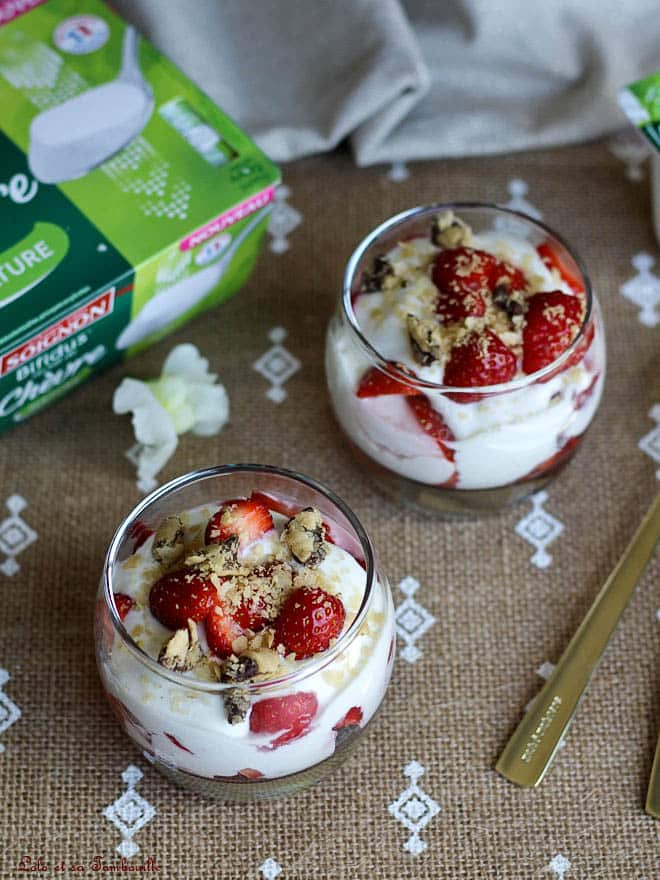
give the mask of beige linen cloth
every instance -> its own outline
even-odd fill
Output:
[[[526,148],[583,141],[626,125],[616,102],[617,91],[627,83],[660,68],[660,19],[656,0],[380,0],[193,0],[115,0],[114,5],[254,136],[271,158],[282,161],[329,150],[347,138],[358,164],[506,152]]]

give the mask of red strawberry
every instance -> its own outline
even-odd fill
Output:
[[[233,536],[238,536],[241,548],[244,548],[274,528],[272,517],[267,506],[257,499],[236,499],[225,502],[219,510],[210,519],[205,532],[205,540],[206,544],[221,543]]]
[[[318,701],[316,695],[310,692],[295,692],[286,696],[266,698],[254,704],[250,713],[249,726],[251,732],[257,734],[273,734],[284,731],[270,743],[270,748],[276,748],[302,736],[307,733],[318,708]]]
[[[302,659],[327,649],[331,640],[339,635],[345,620],[345,609],[340,599],[319,588],[303,587],[294,591],[285,601],[275,622],[275,645],[283,644],[286,653],[295,653],[297,660]]]
[[[576,395],[575,400],[575,408],[578,410],[584,407],[595,390],[598,381],[600,377],[600,373],[596,373],[593,377],[588,387]]]
[[[243,627],[217,603],[205,620],[205,625],[207,640],[211,651],[220,658],[225,658],[233,654],[232,645],[233,641],[243,635]]]
[[[538,293],[528,299],[528,306],[523,333],[523,371],[528,374],[534,373],[556,360],[569,346],[579,332],[583,316],[584,308],[582,300],[577,297],[556,291]]]
[[[121,593],[115,593],[114,596],[115,605],[119,616],[122,621],[124,621],[127,615],[135,606],[135,602],[132,597]]]
[[[363,717],[363,712],[361,708],[357,706],[350,708],[341,720],[334,725],[333,730],[339,730],[348,726],[359,725]]]
[[[459,343],[452,348],[449,359],[445,368],[443,381],[447,385],[459,387],[476,387],[493,385],[510,381],[515,376],[517,364],[515,355],[496,334],[487,329],[482,332],[472,331]],[[459,403],[473,402],[482,398],[482,394],[447,394],[451,399]]]
[[[360,382],[356,393],[358,398],[365,398],[384,395],[414,395],[419,394],[417,390],[379,368],[375,367],[371,367],[363,376]]]
[[[281,514],[289,518],[295,516],[301,509],[300,505],[295,506],[289,504],[283,500],[267,494],[256,491],[252,491],[249,500],[257,502],[261,504],[270,510]]]
[[[192,751],[185,746],[173,735],[164,731],[164,735],[176,746],[180,749],[194,755]]]
[[[188,619],[198,622],[204,620],[217,601],[217,591],[212,583],[193,573],[180,570],[171,572],[162,576],[151,588],[149,600],[151,610],[155,617],[165,626],[173,630],[186,627]]]
[[[547,474],[561,465],[570,457],[582,439],[583,435],[579,435],[569,439],[560,450],[525,475],[519,482],[536,478]]]
[[[408,398],[408,403],[423,430],[434,439],[448,461],[454,461],[455,451],[447,444],[454,441],[454,435],[446,424],[440,413],[433,409],[428,399],[424,395]]]
[[[245,768],[238,771],[237,775],[251,780],[255,780],[263,777],[264,774],[260,771],[255,769],[249,768]]]
[[[150,529],[140,520],[135,520],[128,529],[128,534],[134,541],[132,553],[135,553],[148,539],[154,533],[154,529]]]
[[[436,310],[443,324],[458,321],[470,316],[483,316],[485,312],[485,303],[483,295],[491,289],[493,273],[497,262],[495,257],[487,252],[466,247],[458,247],[438,252],[434,262],[431,273],[431,277],[439,292]]]
[[[265,614],[265,604],[263,598],[259,597],[251,600],[243,600],[232,616],[239,626],[243,629],[248,629],[256,633],[266,625],[267,621]]]
[[[557,270],[561,278],[570,288],[574,292],[578,294],[584,293],[584,286],[567,265],[561,254],[553,243],[547,241],[539,245],[536,249],[546,267],[551,270],[553,269]]]

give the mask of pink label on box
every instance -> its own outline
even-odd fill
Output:
[[[179,246],[180,250],[185,251],[193,248],[204,242],[233,224],[246,217],[273,201],[275,189],[272,185],[262,191],[237,205],[196,230],[180,242]]]
[[[4,24],[14,19],[36,7],[43,4],[47,0],[0,0],[0,25]]]

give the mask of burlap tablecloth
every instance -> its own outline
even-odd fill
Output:
[[[554,766],[539,791],[520,791],[493,772],[494,762],[541,681],[536,669],[558,658],[658,488],[655,462],[637,445],[655,426],[649,410],[660,401],[659,327],[645,326],[618,288],[636,273],[630,259],[639,252],[657,253],[650,226],[648,185],[626,179],[622,163],[598,144],[494,159],[434,162],[406,168],[357,170],[344,155],[306,160],[285,169],[286,194],[281,192],[274,250],[266,250],[249,284],[237,297],[127,364],[116,367],[1,439],[0,504],[17,495],[28,503],[17,515],[39,536],[14,558],[18,572],[0,575],[0,667],[5,670],[0,697],[0,877],[19,877],[23,855],[49,866],[39,877],[94,876],[94,855],[107,864],[120,863],[121,832],[103,812],[128,789],[136,809],[124,811],[124,840],[140,848],[125,864],[160,868],[146,875],[167,878],[293,878],[627,878],[651,880],[659,874],[658,825],[642,810],[658,729],[658,581],[660,558],[648,568]],[[398,585],[407,576],[420,582],[413,598],[436,619],[405,657],[400,653],[383,710],[355,758],[320,786],[287,800],[253,805],[221,805],[181,791],[165,781],[123,735],[101,693],[93,656],[92,623],[95,594],[106,546],[117,524],[139,498],[132,467],[123,455],[133,442],[129,419],[112,415],[111,396],[122,376],[155,377],[172,344],[192,340],[210,359],[231,396],[232,424],[212,440],[186,436],[160,476],[164,480],[197,467],[232,461],[266,462],[299,469],[326,481],[354,508],[372,534],[399,606],[406,597]],[[399,509],[380,495],[353,462],[334,422],[324,384],[323,347],[326,324],[336,302],[343,267],[356,242],[379,221],[406,206],[444,199],[507,201],[512,177],[528,183],[527,197],[582,253],[604,307],[609,346],[609,370],[603,404],[579,455],[551,486],[544,506],[565,528],[548,548],[552,564],[540,569],[530,560],[536,549],[514,530],[532,503],[481,520],[443,522]],[[302,365],[284,386],[287,399],[275,404],[265,395],[270,385],[252,366],[272,344],[267,333],[278,325],[289,333],[282,344]],[[389,811],[414,779],[430,800],[412,794]],[[302,214],[302,222],[285,236],[295,218],[284,204]],[[416,836],[399,821],[403,815],[412,826],[425,825]]]

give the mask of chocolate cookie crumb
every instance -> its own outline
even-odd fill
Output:
[[[168,669],[178,671],[188,671],[192,669],[201,661],[203,654],[201,646],[199,642],[196,623],[189,619],[187,627],[176,631],[163,647],[158,658],[159,664]]]
[[[364,293],[376,292],[382,289],[384,280],[389,276],[394,274],[392,266],[386,258],[381,255],[375,257],[371,272],[363,271],[361,286],[361,291]]]
[[[522,292],[518,291],[511,291],[507,284],[499,284],[494,288],[492,298],[494,304],[506,312],[510,318],[523,315],[526,311],[527,306],[525,298]]]
[[[443,350],[443,337],[441,328],[438,322],[427,319],[421,319],[412,314],[408,314],[406,319],[408,331],[415,359],[421,366],[428,366],[441,358]]]
[[[161,564],[170,566],[180,559],[184,552],[184,528],[181,520],[178,516],[174,515],[165,518],[160,524],[155,533],[151,549],[154,559]]]
[[[244,682],[258,674],[258,666],[253,658],[245,656],[238,657],[232,654],[224,663],[221,675],[221,682]],[[232,726],[245,720],[250,707],[250,698],[249,691],[245,688],[229,688],[223,695],[223,699],[228,721]]]
[[[431,227],[431,242],[439,247],[448,248],[453,248],[461,246],[469,246],[472,241],[472,233],[471,228],[451,211],[446,211],[436,215],[433,219]]]
[[[305,565],[316,567],[324,558],[327,552],[327,545],[325,541],[325,527],[320,513],[317,509],[310,507],[302,510],[287,522],[280,537],[288,547],[295,559]]]

